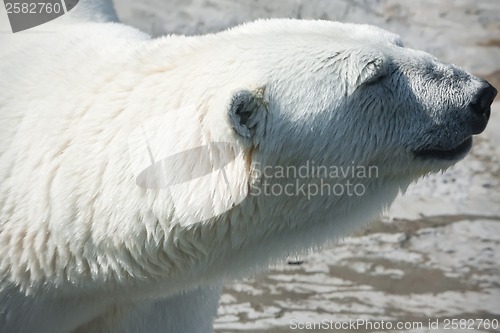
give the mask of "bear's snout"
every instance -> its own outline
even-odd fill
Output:
[[[482,87],[478,91],[476,95],[473,100],[469,106],[469,108],[474,115],[473,134],[478,134],[484,131],[490,116],[491,109],[491,105],[498,91],[490,84],[486,81],[484,81]]]

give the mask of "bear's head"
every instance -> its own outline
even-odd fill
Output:
[[[407,183],[427,173],[445,169],[465,156],[471,147],[473,135],[483,132],[490,115],[490,107],[497,91],[487,82],[453,65],[444,63],[429,54],[404,47],[397,35],[372,26],[315,21],[274,20],[253,23],[228,33],[226,42],[245,53],[245,61],[241,63],[239,76],[244,76],[245,72],[260,73],[259,79],[240,89],[236,87],[227,109],[234,131],[255,148],[254,157],[264,165],[301,165],[307,160],[319,165],[336,165],[379,166],[379,177],[396,177]]]
[[[372,26],[322,21],[282,20],[256,21],[221,33],[198,38],[188,38],[177,76],[190,86],[182,100],[199,104],[182,112],[171,112],[164,126],[154,121],[161,134],[182,113],[193,125],[178,127],[185,135],[172,134],[170,139],[156,145],[163,150],[171,142],[175,142],[179,158],[169,158],[159,166],[167,171],[141,173],[140,184],[176,184],[184,180],[196,178],[196,182],[188,182],[171,189],[186,224],[211,218],[238,206],[257,220],[259,214],[264,219],[284,220],[288,225],[306,220],[323,220],[342,219],[358,209],[365,213],[356,220],[363,221],[390,203],[402,189],[423,175],[445,169],[464,157],[471,147],[472,136],[483,131],[487,123],[496,90],[486,82],[452,65],[443,63],[427,53],[405,48],[397,35]],[[171,180],[158,182],[166,174]],[[186,161],[193,161],[192,166],[186,169]],[[158,58],[161,65],[165,62],[163,55]],[[198,200],[192,199],[195,187]]]

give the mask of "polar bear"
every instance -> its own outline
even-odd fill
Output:
[[[110,3],[83,1],[71,13],[25,33],[1,35],[0,107],[0,332],[211,332],[223,280],[244,276],[291,252],[308,249],[348,233],[376,217],[411,182],[428,173],[445,169],[464,157],[472,145],[472,136],[484,131],[496,91],[489,83],[420,51],[405,48],[397,35],[372,26],[303,20],[260,20],[219,33],[195,37],[171,36],[155,39],[115,21]],[[350,182],[360,187],[357,192],[317,193]],[[304,166],[328,170],[300,174]],[[360,170],[376,167],[376,174],[360,175]],[[272,190],[266,195],[264,183]]]

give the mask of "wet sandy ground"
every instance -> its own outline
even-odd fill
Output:
[[[317,254],[305,256],[301,265],[281,265],[272,269],[267,275],[236,283],[227,287],[221,301],[220,316],[216,324],[217,332],[292,332],[291,323],[295,320],[302,322],[320,322],[324,320],[345,321],[363,319],[374,321],[417,321],[427,325],[429,320],[450,318],[465,319],[500,319],[500,217],[491,217],[464,215],[450,215],[425,218],[411,221],[401,219],[375,223],[360,236],[346,239],[333,248]],[[495,331],[483,329],[478,331],[485,332]]]

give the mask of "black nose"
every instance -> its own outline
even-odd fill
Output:
[[[483,132],[488,122],[490,115],[491,109],[491,105],[497,93],[497,90],[487,82],[483,80],[483,86],[478,92],[470,105],[470,109],[472,112],[473,116],[471,120],[471,126],[472,134],[479,134]]]
[[[491,85],[488,82],[484,81],[484,86],[478,93],[475,99],[470,105],[471,109],[475,114],[479,116],[484,117],[488,120],[490,115],[491,109],[491,105],[498,91]]]

